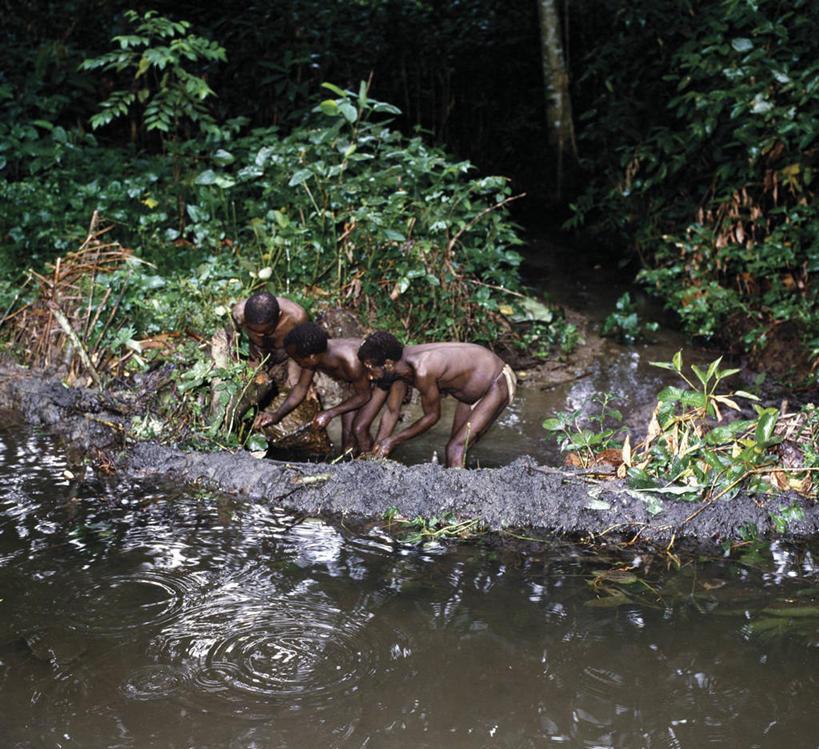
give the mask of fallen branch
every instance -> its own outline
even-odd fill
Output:
[[[101,380],[88,355],[80,339],[72,327],[55,302],[48,300],[47,306],[62,329],[68,337],[74,346],[83,364],[90,374],[94,383],[100,391],[103,387]]]

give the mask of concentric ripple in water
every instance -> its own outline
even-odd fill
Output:
[[[340,693],[349,695],[358,690],[363,680],[372,680],[385,671],[379,647],[367,635],[368,614],[344,613],[320,596],[308,600],[284,598],[261,601],[235,601],[228,605],[213,603],[188,612],[163,634],[162,658],[187,665],[190,684],[189,698],[198,703],[221,702],[228,712],[253,717],[257,708],[268,715],[273,704],[287,705],[289,710],[304,708],[319,709]],[[381,650],[389,660],[390,647],[386,644]],[[219,709],[208,703],[207,710]]]
[[[110,577],[91,591],[80,610],[76,626],[87,633],[113,636],[126,633],[130,630],[144,627],[165,625],[179,615],[186,599],[195,587],[196,577],[173,571],[142,571],[131,575]]]

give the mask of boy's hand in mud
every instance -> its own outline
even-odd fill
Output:
[[[389,437],[380,442],[375,445],[372,451],[373,455],[378,458],[387,458],[392,451],[393,447],[392,441]]]
[[[255,430],[259,430],[276,423],[273,414],[266,412],[260,412],[256,417],[254,421],[253,428]]]
[[[325,412],[321,412],[314,417],[311,425],[311,429],[316,430],[320,430],[326,428],[332,419],[332,417],[329,413]]]

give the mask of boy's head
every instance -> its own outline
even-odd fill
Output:
[[[279,305],[276,297],[269,292],[261,292],[253,295],[246,300],[244,311],[245,324],[260,328],[275,327],[279,319]]]
[[[386,360],[396,361],[400,360],[403,352],[403,346],[391,333],[384,331],[377,331],[364,340],[358,352],[358,358],[364,363],[371,363],[379,367],[383,367]]]
[[[371,380],[380,388],[388,390],[398,377],[393,370],[394,363],[401,359],[403,351],[403,346],[393,335],[385,331],[378,331],[364,340],[358,352],[358,357],[367,371]]]
[[[328,335],[316,322],[307,321],[296,326],[288,332],[283,342],[284,348],[291,357],[301,359],[324,353],[327,349]]]

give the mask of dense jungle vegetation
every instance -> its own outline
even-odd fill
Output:
[[[622,0],[580,0],[562,7],[560,35],[577,140],[558,155],[546,113],[538,6],[531,0],[418,1],[396,0],[313,0],[208,4],[157,2],[137,13],[121,0],[4,3],[0,39],[5,61],[0,77],[0,300],[4,338],[31,348],[30,327],[12,327],[22,306],[70,288],[80,338],[92,354],[143,366],[151,357],[145,339],[178,330],[208,336],[233,302],[264,285],[311,307],[329,304],[354,308],[367,326],[398,328],[413,340],[461,338],[490,343],[504,335],[543,354],[574,345],[576,334],[555,310],[541,310],[538,324],[522,328],[520,246],[526,231],[558,231],[633,268],[641,284],[665,303],[687,332],[753,354],[786,330],[809,363],[819,358],[819,319],[815,303],[819,250],[819,216],[813,198],[819,128],[819,58],[814,30],[819,12],[810,0],[679,0],[625,4]],[[111,254],[111,264],[98,268],[85,253],[91,240]],[[77,275],[61,286],[60,268],[72,264]]]

